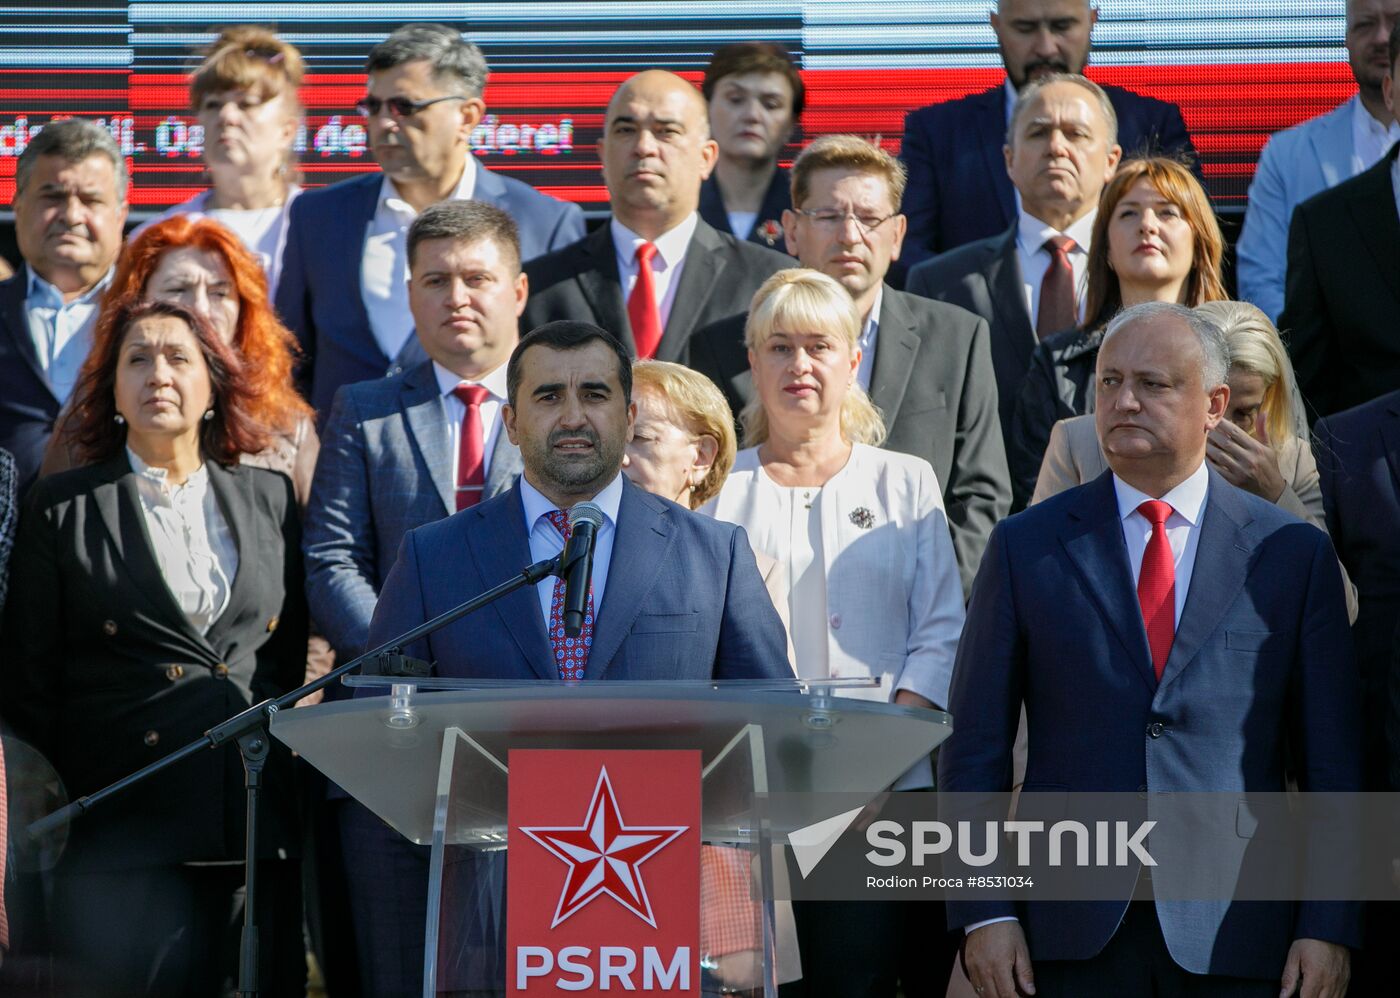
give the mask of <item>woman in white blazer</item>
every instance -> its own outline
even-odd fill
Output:
[[[877,449],[885,428],[879,414],[857,382],[859,318],[849,293],[831,278],[813,270],[790,269],[772,276],[754,296],[745,336],[757,395],[742,415],[746,444],[719,495],[703,511],[745,527],[753,546],[785,567],[790,626],[799,676],[814,678],[881,677],[881,688],[848,694],[926,707],[946,706],[953,660],[964,617],[962,593],[939,486],[931,466],[922,459]]]

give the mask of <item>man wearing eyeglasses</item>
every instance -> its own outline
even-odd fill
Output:
[[[831,135],[818,138],[803,151],[792,167],[792,208],[783,217],[787,249],[804,265],[833,277],[850,292],[863,319],[857,380],[882,412],[888,432],[884,447],[923,458],[933,466],[940,482],[965,591],[969,590],[990,531],[1010,506],[1010,483],[997,413],[997,389],[986,322],[962,308],[896,291],[884,283],[892,262],[899,257],[907,220],[898,210],[905,182],[904,168],[894,157],[855,135]],[[705,329],[692,340],[691,365],[717,381],[737,414],[754,394],[743,341],[744,315]]]
[[[339,385],[396,374],[427,360],[412,329],[407,293],[407,229],[423,209],[442,200],[479,200],[505,210],[517,223],[522,258],[527,260],[569,244],[585,233],[580,208],[541,194],[522,182],[485,170],[470,153],[470,134],[486,112],[482,95],[489,70],[480,50],[453,28],[437,24],[409,24],[398,29],[371,49],[367,61],[367,92],[356,108],[365,119],[371,153],[382,170],[302,195],[293,206],[276,305],[285,322],[296,333],[307,359],[301,374],[309,399],[323,420]]]
[[[698,215],[702,184],[715,167],[719,149],[711,137],[706,100],[695,86],[670,72],[650,69],[625,80],[609,101],[598,147],[612,212],[611,222],[574,244],[526,265],[532,294],[522,319],[523,332],[554,320],[586,320],[614,334],[634,356],[686,363],[691,333],[707,324],[746,310],[753,294],[767,277],[793,262],[787,256],[716,230]]]

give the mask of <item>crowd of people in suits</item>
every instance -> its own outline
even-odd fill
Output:
[[[103,127],[77,118],[46,125],[17,160],[14,206],[20,265],[0,286],[0,715],[11,758],[44,759],[70,796],[93,793],[260,699],[284,693],[563,548],[577,500],[602,508],[582,652],[558,641],[559,593],[525,590],[406,649],[446,678],[880,678],[854,695],[953,713],[955,735],[891,789],[1001,791],[1023,770],[1025,789],[1144,791],[1400,790],[1400,339],[1400,0],[1348,0],[1346,43],[1359,94],[1338,109],[1270,138],[1256,172],[1238,248],[1239,299],[1231,301],[1226,242],[1177,107],[1084,77],[1096,13],[1086,0],[1000,0],[990,18],[1007,74],[1004,85],[908,113],[899,159],[857,135],[822,135],[780,167],[806,101],[803,79],[780,45],[738,42],[714,54],[700,88],[663,69],[631,75],[610,96],[598,145],[611,216],[589,232],[580,209],[483,167],[468,142],[485,111],[486,59],[455,27],[410,23],[371,48],[361,112],[378,172],[302,190],[293,146],[305,65],[296,48],[264,27],[225,28],[190,77],[190,108],[204,127],[209,190],[124,234],[128,210],[126,160]],[[1393,909],[1297,904],[1235,911],[1152,900],[1149,885],[1120,904],[800,902],[791,911],[801,962],[786,995],[943,995],[958,955],[977,995],[1300,994],[1384,994]],[[240,761],[229,751],[190,759],[74,826],[57,865],[40,871],[0,858],[0,984],[19,994],[218,996],[235,971],[245,812]],[[334,998],[421,994],[428,854],[280,749],[268,762],[258,909],[261,992],[304,995],[307,951]],[[710,934],[708,956],[745,955],[753,941]],[[752,973],[717,970],[712,985],[745,993]],[[705,876],[721,876],[734,858],[708,850]]]

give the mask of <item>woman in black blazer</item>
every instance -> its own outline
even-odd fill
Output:
[[[13,558],[0,678],[4,718],[52,761],[72,797],[92,792],[185,744],[250,704],[299,684],[305,663],[306,624],[296,500],[285,475],[239,465],[239,457],[267,446],[267,431],[246,416],[250,399],[238,358],[200,317],[175,304],[125,300],[104,310],[77,392],[78,440],[91,464],[38,481],[27,498]],[[237,924],[243,878],[244,794],[240,758],[232,746],[190,758],[76,822],[54,875],[52,925],[61,994],[213,996],[235,969]],[[303,994],[305,972],[295,851],[298,840],[289,755],[275,743],[260,815],[261,994]]]

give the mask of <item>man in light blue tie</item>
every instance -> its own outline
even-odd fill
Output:
[[[68,401],[90,347],[101,296],[111,279],[127,213],[127,172],[122,152],[105,128],[89,120],[69,119],[49,124],[29,142],[17,163],[14,205],[16,234],[24,265],[12,278],[0,283],[0,446],[15,455],[21,495],[37,476],[44,451],[61,407]]]

